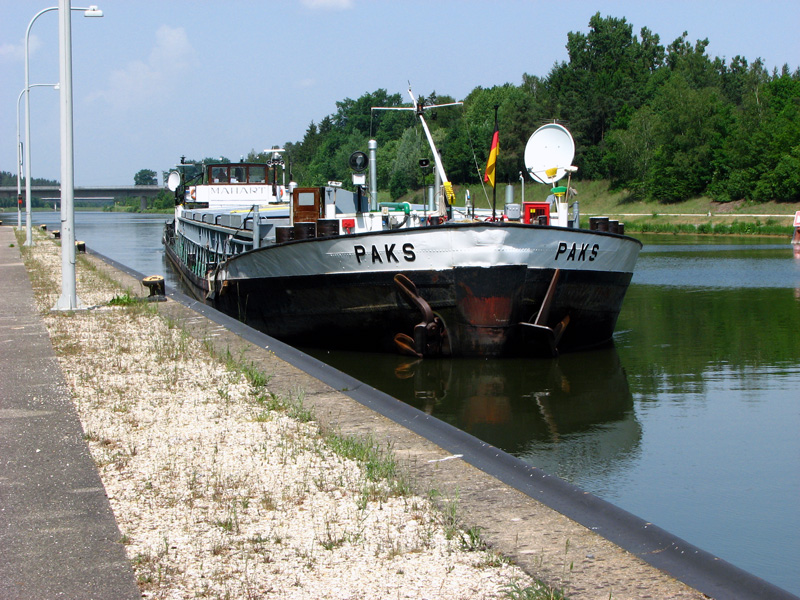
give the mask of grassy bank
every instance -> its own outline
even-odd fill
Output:
[[[740,201],[719,204],[704,196],[676,204],[666,204],[633,200],[625,192],[609,190],[608,182],[589,182],[579,188],[578,200],[582,217],[605,216],[625,223],[626,232],[657,233],[687,233],[694,234],[791,236],[793,231],[792,225],[795,212],[800,210],[800,203],[778,203],[774,202],[756,203]]]
[[[738,201],[726,203],[715,202],[705,196],[674,204],[665,204],[632,199],[628,192],[610,189],[608,181],[577,182],[572,184],[577,191],[581,217],[585,226],[590,216],[605,216],[625,223],[626,232],[655,233],[671,233],[791,236],[793,231],[792,222],[796,211],[800,211],[800,202],[790,203],[765,202],[761,203]],[[470,186],[455,186],[457,205],[463,207],[467,190],[475,206],[479,208],[492,208],[492,188],[475,185]],[[525,182],[525,201],[544,202],[549,193],[549,186]],[[497,208],[501,211],[505,202],[506,186],[500,183],[497,190]],[[523,197],[520,182],[512,186],[514,194],[514,202],[520,202]],[[407,194],[402,200],[412,202],[422,202],[422,192]]]
[[[741,217],[723,220],[710,218],[694,217],[689,220],[695,222],[685,222],[687,217],[678,217],[670,215],[657,215],[647,216],[616,215],[611,217],[625,224],[625,233],[662,233],[685,234],[720,235],[753,235],[791,238],[794,227],[781,224],[785,219],[770,217],[762,219],[758,217]]]

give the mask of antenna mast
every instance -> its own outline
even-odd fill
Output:
[[[409,84],[408,92],[413,102],[413,107],[372,107],[372,110],[399,110],[414,111],[419,118],[421,123],[434,158],[435,167],[441,179],[444,190],[446,201],[452,206],[455,202],[455,195],[451,183],[448,179],[428,126],[423,115],[423,110],[449,106],[458,106],[463,105],[463,102],[457,102],[433,105],[421,105],[415,97]],[[444,214],[438,205],[438,194],[437,197],[437,210],[440,214]]]

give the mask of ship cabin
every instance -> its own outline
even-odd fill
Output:
[[[202,175],[203,184],[186,187],[186,202],[201,204],[211,209],[227,207],[234,205],[272,204],[288,202],[288,194],[285,186],[278,182],[277,164],[251,163],[239,162],[241,163],[220,163],[204,165]]]
[[[267,164],[234,163],[236,164],[214,164],[206,165],[205,180],[205,184],[254,184],[277,183],[275,180],[275,173],[269,173]]]

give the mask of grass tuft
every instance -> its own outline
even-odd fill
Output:
[[[127,291],[124,294],[116,296],[110,300],[108,304],[111,306],[129,306],[136,305],[142,303],[142,299],[135,297],[131,296]]]
[[[561,590],[554,589],[537,579],[532,585],[524,587],[515,582],[508,585],[504,590],[505,596],[511,600],[566,600],[566,598]]]

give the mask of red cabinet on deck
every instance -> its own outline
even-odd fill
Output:
[[[539,224],[550,225],[550,204],[546,202],[545,203],[537,202],[523,202],[523,222],[527,224]],[[541,222],[540,217],[545,217],[544,222]]]

